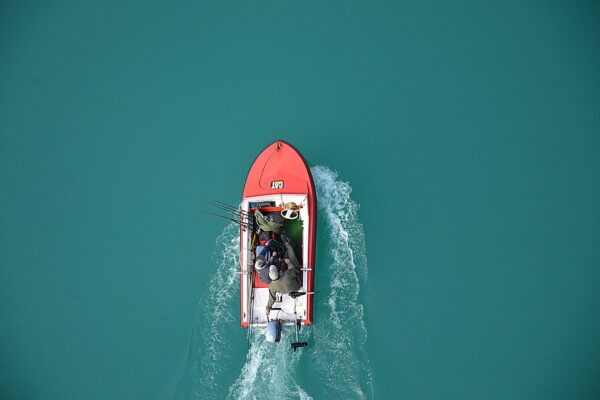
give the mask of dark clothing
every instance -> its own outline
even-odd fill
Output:
[[[284,233],[281,236],[281,242],[272,240],[266,245],[271,246],[279,246],[277,254],[282,256],[282,258],[277,265],[273,262],[269,264],[275,264],[281,272],[279,279],[269,282],[269,297],[266,309],[268,314],[272,306],[276,300],[276,293],[288,294],[288,293],[300,290],[302,287],[300,266],[294,250],[288,237]],[[289,266],[283,259],[289,259],[290,261]]]
[[[276,293],[278,292],[283,294],[287,294],[291,292],[297,291],[302,288],[301,280],[299,275],[300,271],[294,265],[289,265],[287,270],[280,274],[279,279],[272,281],[269,285],[269,297],[268,302],[266,307],[268,313],[276,299]]]
[[[281,261],[284,257],[283,256],[286,252],[285,246],[275,240],[271,240],[264,245],[257,256],[263,260],[269,265],[275,265],[279,267]],[[272,253],[276,253],[275,257]]]
[[[273,252],[277,252],[277,257],[282,258],[282,256],[286,251],[286,247],[281,243],[275,240],[271,239],[262,247],[256,256],[261,258],[265,261],[267,261]]]
[[[285,251],[285,258],[289,259],[291,264],[296,268],[300,269],[300,265],[295,253],[295,252],[289,240],[285,237],[284,238],[284,242],[286,250]]]
[[[257,270],[260,280],[265,283],[270,283],[271,281],[269,274],[269,266],[274,265],[279,269],[277,270],[288,269],[284,262],[282,256],[285,252],[285,248],[282,244],[275,240],[269,240],[266,245],[261,248],[257,255],[257,259],[262,259],[265,263],[263,269]],[[278,254],[275,256],[270,255],[274,252]]]
[[[280,242],[276,240],[272,239],[266,243],[266,247],[268,247],[271,252],[277,252],[277,255],[281,258],[285,252],[286,250],[285,246]]]
[[[267,284],[271,282],[271,280],[269,276],[269,266],[265,264],[263,268],[257,271],[259,278],[259,280]]]
[[[260,241],[264,241],[266,242],[271,239],[271,233],[266,231],[261,231],[259,235],[258,236],[258,240]]]

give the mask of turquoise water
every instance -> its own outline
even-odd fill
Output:
[[[481,2],[320,2],[306,1],[145,3],[124,1],[101,5],[80,1],[20,2],[0,4],[0,399],[181,399],[246,397],[421,399],[595,399],[599,397],[600,275],[600,104],[598,6],[592,2],[525,1]],[[199,194],[236,203],[249,165],[262,148],[278,137],[293,143],[304,155],[320,180],[319,224],[317,284],[323,294],[317,301],[315,325],[307,332],[311,346],[295,355],[282,347],[270,352],[259,342],[247,344],[246,333],[235,323],[237,287],[229,272],[236,233],[223,221],[202,215]],[[357,322],[341,327],[349,315]]]

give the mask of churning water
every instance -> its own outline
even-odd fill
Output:
[[[319,292],[315,297],[315,324],[311,327],[303,328],[301,333],[310,346],[294,353],[288,345],[295,333],[290,329],[285,329],[280,343],[275,345],[265,341],[261,332],[257,330],[249,341],[245,358],[239,356],[240,335],[232,333],[240,330],[238,318],[238,293],[239,228],[234,224],[228,225],[217,239],[213,260],[216,268],[210,287],[200,301],[200,310],[192,335],[187,367],[179,389],[180,399],[306,399],[319,398],[342,399],[364,399],[374,397],[369,362],[363,347],[367,337],[360,295],[361,285],[367,280],[367,264],[364,232],[357,215],[358,204],[350,198],[352,189],[349,183],[338,180],[338,174],[326,167],[319,166],[312,168],[318,199],[319,234],[317,243],[316,288]]]

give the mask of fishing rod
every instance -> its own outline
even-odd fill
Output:
[[[210,204],[230,214],[240,217],[240,219],[244,219],[248,217],[248,215],[244,213],[240,210],[236,211],[220,206],[216,204]]]
[[[228,210],[235,213],[240,214],[246,215],[249,213],[248,212],[237,207],[209,198],[203,196],[199,196],[202,201],[209,203],[213,205],[224,210]]]
[[[254,216],[253,214],[239,208],[223,203],[219,201],[202,196],[199,196],[201,200],[239,218],[240,221],[245,224],[243,226],[245,230],[254,230]]]
[[[211,215],[228,220],[233,222],[239,225],[245,229],[249,228],[248,227],[247,223],[241,221],[237,219],[231,218],[214,213],[203,210],[201,210],[199,211],[210,215]]]

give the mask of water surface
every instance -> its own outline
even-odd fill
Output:
[[[201,391],[222,399],[256,394],[261,383],[293,398],[460,399],[599,399],[600,277],[600,103],[599,6],[593,2],[529,1],[330,1],[116,2],[61,1],[47,2],[19,1],[0,4],[0,399],[143,399],[198,398]],[[202,216],[198,194],[237,203],[248,168],[262,148],[279,137],[290,142],[303,153],[312,167],[322,166],[322,186],[319,234],[319,286],[323,292],[310,336],[313,344],[301,354],[259,352],[260,343],[249,352],[244,330],[225,321],[236,318],[237,285],[230,279],[227,249],[236,240],[223,221]],[[262,357],[280,360],[288,369],[249,373]],[[225,329],[225,344],[208,335]],[[346,317],[360,318],[360,323],[344,328]],[[226,291],[211,292],[215,278]]]

